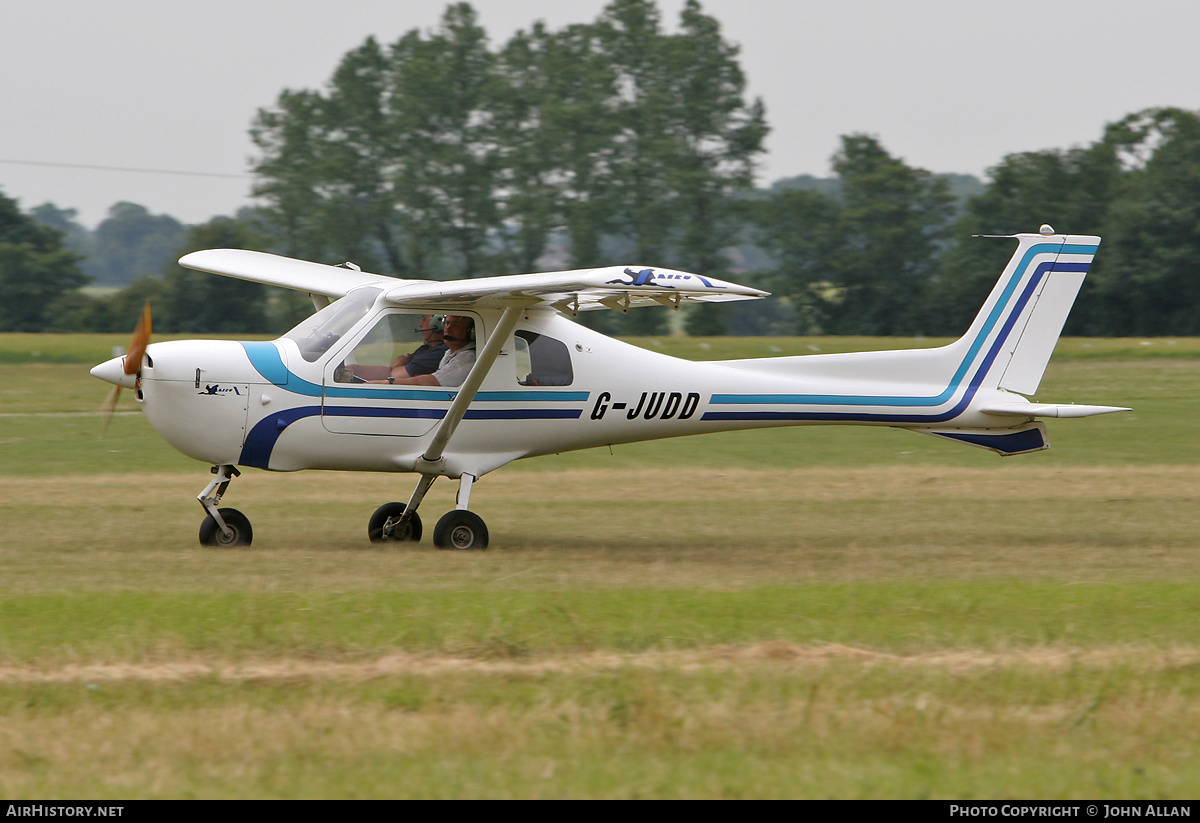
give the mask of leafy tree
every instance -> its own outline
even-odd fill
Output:
[[[325,91],[284,92],[274,109],[259,111],[252,134],[261,151],[256,189],[288,253],[317,260],[337,256],[406,277],[465,276],[534,269],[555,238],[565,238],[575,268],[609,263],[604,250],[622,248],[624,257],[654,265],[684,264],[720,276],[728,267],[721,245],[735,237],[735,221],[724,203],[730,194],[747,188],[766,128],[761,103],[746,104],[736,48],[723,41],[718,24],[692,0],[684,6],[679,34],[663,33],[655,4],[649,0],[613,0],[596,22],[551,32],[542,23],[519,33],[494,54],[470,4],[451,4],[434,32],[411,31],[385,50],[371,39],[345,57]],[[658,314],[642,312],[632,320],[658,324]]]
[[[755,156],[762,152],[767,130],[764,107],[760,99],[748,105],[744,99],[745,79],[737,60],[738,48],[722,39],[718,21],[703,14],[697,0],[688,0],[681,14],[681,33],[672,40],[669,55],[672,75],[680,78],[673,96],[678,128],[677,160],[672,165],[670,184],[678,194],[677,214],[681,224],[676,255],[682,268],[723,278],[729,277],[730,259],[726,250],[735,244],[746,217],[734,195],[752,188]],[[692,334],[718,334],[724,332],[724,313],[721,306],[700,306],[688,316],[687,329]]]
[[[803,331],[820,330],[826,333],[909,335],[925,330],[925,304],[955,203],[946,180],[890,156],[875,137],[860,134],[843,137],[841,148],[832,161],[840,184],[837,198],[804,188],[786,188],[754,204],[761,241],[779,263],[776,289],[793,299]]]
[[[941,262],[941,275],[931,302],[929,333],[954,334],[964,331],[995,282],[997,274],[1012,254],[1011,243],[982,239],[969,239],[971,235],[1006,235],[1037,230],[1044,223],[1051,223],[1057,230],[1074,234],[1100,234],[1122,173],[1114,146],[1107,141],[1084,148],[1011,154],[989,172],[992,182],[985,192],[970,200],[952,235],[961,239],[946,250]],[[1095,306],[1084,298],[1071,317],[1072,324],[1082,324],[1085,313]],[[1089,277],[1084,288],[1094,288],[1095,277]],[[1106,264],[1103,258],[1098,258],[1098,268]]]
[[[842,181],[841,227],[843,234],[838,270],[839,298],[827,304],[831,333],[910,335],[922,331],[924,303],[935,271],[936,254],[947,235],[954,204],[946,181],[924,170],[911,168],[885,151],[876,138],[860,134],[842,138],[842,150],[834,157],[833,168]]]
[[[89,296],[77,291],[67,293],[54,302],[45,328],[47,332],[68,333],[84,331],[128,334],[132,332],[145,303],[149,301],[154,308],[155,330],[164,331],[163,322],[166,318],[161,310],[165,284],[161,277],[147,276],[133,281],[115,293],[101,297]]]
[[[500,202],[501,240],[512,271],[534,271],[556,232],[565,233],[571,269],[602,265],[601,238],[611,227],[611,206],[606,201],[611,179],[614,123],[608,116],[608,104],[614,93],[615,76],[599,45],[595,27],[575,24],[560,32],[551,32],[539,21],[530,32],[518,31],[500,52],[495,67],[497,78],[493,108],[498,146],[498,174],[504,195]]]
[[[765,286],[790,302],[794,309],[798,325],[792,332],[802,334],[820,333],[827,322],[826,305],[834,291],[837,275],[832,270],[841,245],[841,209],[838,199],[813,190],[798,188],[784,188],[765,198],[752,201],[751,215],[759,245],[766,250],[774,262],[774,274]]]
[[[345,57],[335,74],[327,97],[312,91],[284,91],[275,110],[260,110],[250,135],[263,153],[256,166],[258,177],[254,193],[267,202],[263,215],[286,254],[312,260],[354,260],[367,269],[403,276],[419,276],[419,268],[406,253],[404,227],[397,209],[397,195],[388,174],[392,166],[387,103],[391,64],[373,37]]]
[[[286,253],[311,259],[350,258],[369,269],[407,277],[429,277],[443,272],[465,277],[488,272],[488,235],[498,227],[494,178],[494,144],[488,107],[492,59],[485,36],[468,4],[449,6],[437,31],[427,37],[414,29],[385,51],[372,37],[342,60],[326,92],[284,91],[275,109],[259,111],[251,135],[263,154],[254,167],[259,177],[254,193],[266,200],[272,223],[278,226]]]
[[[173,333],[260,333],[271,329],[268,314],[269,288],[258,283],[185,269],[176,265],[165,275],[160,310],[155,312],[156,328]],[[184,246],[176,251],[176,257],[193,251],[214,248],[255,249],[262,247],[263,241],[252,234],[244,224],[229,218],[216,218],[208,223],[192,227],[188,232]]]
[[[617,127],[610,201],[614,203],[618,231],[632,240],[634,262],[651,264],[663,260],[704,273],[727,277],[729,264],[721,251],[733,242],[737,228],[728,208],[731,193],[751,188],[754,157],[761,151],[767,128],[761,101],[748,105],[744,99],[745,80],[736,59],[738,49],[722,39],[717,21],[703,14],[699,2],[688,0],[681,13],[679,34],[663,33],[656,5],[649,0],[613,0],[596,23],[599,38],[616,74],[615,96],[610,107]],[[629,329],[637,334],[658,331],[662,315],[645,312],[630,316]],[[710,311],[693,314],[693,330],[716,331],[720,316]]]
[[[422,228],[443,239],[456,257],[454,271],[459,277],[493,273],[492,262],[488,257],[489,236],[499,228],[496,200],[496,152],[491,104],[495,84],[492,71],[494,58],[488,49],[487,37],[469,3],[457,3],[447,8],[438,30],[426,40],[413,30],[393,46],[395,111],[394,128],[399,156],[407,159],[400,166],[399,182],[408,205],[431,217]]]
[[[538,112],[539,128],[553,148],[547,159],[557,184],[561,210],[560,224],[566,235],[572,268],[587,268],[608,264],[603,238],[616,232],[618,222],[614,183],[618,165],[618,135],[621,125],[612,115],[619,75],[608,54],[601,30],[593,24],[576,24],[546,37],[541,73],[546,80],[546,95]]]
[[[1194,195],[1200,185],[1200,113],[1165,107],[1132,114],[1107,129],[1104,144],[1112,149],[1126,170],[1108,212],[1095,280],[1099,307],[1090,316],[1086,332],[1127,335],[1200,334],[1200,204]]]
[[[160,274],[173,260],[172,256],[183,240],[186,229],[179,221],[168,215],[153,215],[144,206],[126,202],[120,202],[111,207],[107,217],[96,229],[93,248],[84,265],[84,270],[98,283],[106,285],[123,285],[140,276]]]
[[[84,259],[91,253],[93,242],[92,232],[75,220],[78,215],[77,209],[60,209],[52,203],[47,202],[30,210],[29,215],[37,222],[55,229],[63,234],[63,244]]]
[[[52,315],[50,311],[51,303],[62,295],[76,289],[88,281],[78,267],[78,256],[64,247],[62,233],[38,222],[21,212],[16,201],[0,193],[0,293],[5,297],[0,302],[0,331],[41,332]]]

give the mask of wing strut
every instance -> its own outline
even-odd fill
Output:
[[[484,379],[489,372],[504,344],[512,333],[519,318],[526,307],[523,303],[506,307],[496,327],[492,331],[482,350],[478,352],[475,362],[451,404],[450,408],[440,424],[428,449],[416,462],[414,469],[422,475],[401,517],[400,523],[413,518],[424,496],[441,472],[443,465],[442,455]],[[460,480],[459,509],[465,509],[471,485],[476,478],[470,474],[463,474]]]
[[[423,474],[438,474],[443,453],[484,379],[490,370],[504,344],[512,333],[520,316],[525,309],[525,305],[509,305],[505,309],[497,325],[493,330],[483,348],[477,355],[475,363],[455,396],[447,413],[441,422],[429,447],[423,456],[416,461],[415,469]]]

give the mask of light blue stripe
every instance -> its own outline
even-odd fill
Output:
[[[503,391],[479,392],[474,399],[478,401],[505,402],[561,402],[586,401],[591,394],[586,391],[520,390],[516,391]]]
[[[287,369],[274,342],[241,342],[255,370],[267,380],[275,385],[300,395],[314,397],[371,399],[378,400],[410,400],[451,402],[458,392],[437,389],[433,387],[418,389],[406,389],[382,386],[371,388],[357,387],[352,384],[345,386],[322,386],[303,379]],[[476,394],[475,401],[490,402],[578,402],[587,400],[591,393],[584,391],[545,390],[483,391]]]

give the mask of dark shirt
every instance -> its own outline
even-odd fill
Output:
[[[413,377],[426,374],[431,374],[437,370],[442,359],[448,348],[444,342],[433,346],[424,343],[410,355],[410,360],[406,367],[408,374]]]

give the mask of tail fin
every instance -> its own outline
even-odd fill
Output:
[[[951,347],[965,349],[963,362],[977,362],[982,356],[983,374],[977,373],[976,381],[979,388],[1000,388],[1026,395],[1036,394],[1047,364],[1100,242],[1099,236],[1056,235],[1049,226],[1043,226],[1041,234],[1017,234],[1018,246],[996,285],[966,334]]]

